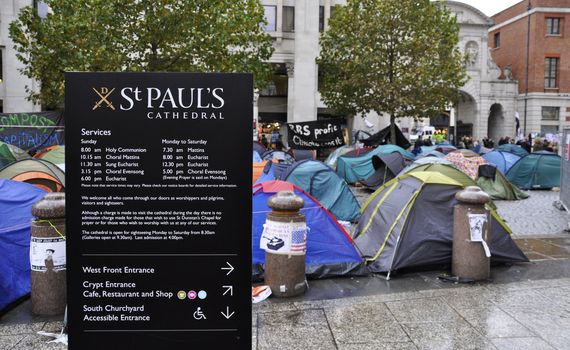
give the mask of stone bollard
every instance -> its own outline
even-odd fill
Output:
[[[65,226],[65,193],[48,193],[45,197],[33,205],[32,213],[37,219],[32,221],[30,250],[31,272],[31,291],[32,313],[39,315],[58,315],[64,313],[66,305],[66,254],[65,237],[66,233]]]
[[[268,213],[262,238],[265,244],[261,247],[265,249],[265,283],[270,286],[273,295],[280,297],[290,297],[302,294],[306,291],[307,285],[305,273],[306,233],[305,216],[298,211],[304,206],[304,200],[290,191],[281,191],[269,198],[268,205],[273,211]]]
[[[490,217],[489,212],[484,205],[490,201],[490,196],[485,192],[476,186],[470,186],[461,191],[456,193],[455,198],[460,202],[454,208],[454,224],[452,258],[452,275],[463,279],[480,280],[489,279],[490,275],[490,253],[486,254],[486,243],[490,225]]]

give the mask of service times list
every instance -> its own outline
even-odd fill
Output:
[[[67,240],[70,349],[95,349],[100,342],[108,342],[118,347],[135,345],[142,349],[185,349],[189,346],[219,346],[238,349],[251,347],[251,191],[251,130],[243,116],[251,114],[251,98],[239,84],[251,85],[251,77],[246,75],[200,74],[139,74],[75,73],[66,75],[66,113],[71,116],[66,121],[67,176],[66,199],[68,232],[73,232]],[[172,118],[173,115],[207,116],[199,119]],[[207,91],[216,91],[213,102],[208,99]],[[161,111],[167,104],[172,111],[168,114]],[[229,157],[226,145],[233,145]],[[164,119],[158,118],[160,114],[170,116]],[[172,91],[180,92],[175,98]]]

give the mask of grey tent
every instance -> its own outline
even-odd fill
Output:
[[[397,152],[393,152],[395,153],[374,155],[372,158],[372,163],[375,170],[372,176],[364,180],[360,181],[361,184],[368,188],[375,190],[382,185],[397,176],[407,165],[403,156]]]
[[[433,172],[412,172],[398,177],[384,185],[371,195],[364,205],[355,236],[356,245],[371,271],[388,273],[401,268],[440,265],[447,265],[451,263],[453,229],[453,207],[458,203],[454,195],[463,188],[462,184],[442,174]],[[510,230],[494,210],[492,211],[490,228],[487,243],[491,251],[491,261],[496,263],[515,262],[528,262],[527,258],[510,237]]]

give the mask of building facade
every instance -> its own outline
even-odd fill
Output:
[[[345,5],[346,1],[336,0],[260,0],[264,7],[268,24],[265,29],[274,39],[275,52],[270,60],[276,70],[270,87],[260,92],[257,102],[261,133],[267,138],[277,132],[286,133],[283,123],[316,120],[335,116],[334,111],[329,110],[321,100],[318,90],[318,68],[315,61],[319,54],[319,42],[320,32],[328,29],[328,20],[337,5]],[[466,67],[470,79],[461,90],[461,100],[457,105],[450,109],[451,115],[447,120],[447,126],[457,126],[458,135],[468,135],[480,139],[485,136],[496,138],[515,135],[515,117],[518,89],[516,80],[501,78],[501,71],[494,62],[490,54],[488,42],[488,30],[493,24],[492,20],[477,9],[459,2],[446,1],[450,11],[455,14],[460,25],[460,39],[459,48],[470,56]],[[363,130],[374,133],[389,125],[389,117],[370,113],[363,118],[359,116],[346,119],[346,126],[352,130]],[[431,121],[425,120],[417,123],[411,118],[402,118],[397,122],[406,135],[415,125],[429,125]]]
[[[0,2],[0,113],[25,112],[35,112],[40,110],[40,106],[34,104],[27,100],[26,86],[34,89],[37,84],[23,75],[18,71],[24,66],[16,57],[16,53],[13,47],[13,43],[9,36],[9,24],[16,19],[21,8],[34,4],[34,0],[4,0]]]
[[[492,44],[492,55],[498,65],[519,82],[517,106],[521,122],[521,130],[524,134],[533,133],[544,135],[561,133],[563,127],[570,126],[570,0],[524,0],[493,16],[494,26],[490,28],[488,35],[489,40]]]

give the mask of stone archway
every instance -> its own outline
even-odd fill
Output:
[[[460,98],[454,109],[455,109],[455,118],[456,132],[457,140],[460,140],[463,136],[467,136],[472,137],[474,132],[474,126],[477,122],[477,103],[474,97],[469,93],[463,90],[460,90]]]
[[[504,136],[505,122],[503,107],[500,103],[495,103],[491,105],[489,114],[488,123],[487,136],[495,142],[495,144],[498,144],[499,139]]]

